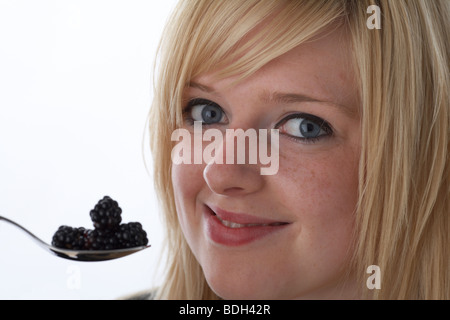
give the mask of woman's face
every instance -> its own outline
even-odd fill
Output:
[[[358,165],[360,149],[360,133],[359,103],[347,38],[341,29],[313,41],[301,45],[266,65],[256,73],[242,81],[234,82],[235,78],[218,79],[213,72],[199,76],[190,83],[185,92],[185,127],[191,134],[192,158],[194,151],[194,121],[203,121],[203,129],[217,129],[224,134],[223,142],[213,161],[200,164],[172,164],[172,178],[179,221],[187,241],[199,263],[211,288],[221,297],[227,299],[277,299],[350,297],[354,294],[351,284],[339,292],[336,286],[345,266],[350,248],[358,186]],[[225,137],[225,129],[279,129],[279,167],[276,174],[261,175],[262,163],[226,164],[226,146],[230,141]],[[203,142],[203,151],[210,142]],[[241,152],[235,143],[234,152]]]

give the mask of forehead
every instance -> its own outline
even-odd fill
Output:
[[[319,100],[349,106],[357,106],[359,99],[355,77],[355,70],[350,47],[350,41],[345,29],[341,27],[334,30],[329,30],[298,46],[284,54],[272,60],[250,76],[241,80],[238,75],[226,78],[220,78],[215,71],[202,74],[194,79],[190,84],[204,91],[214,92],[218,94],[232,89],[234,93],[241,89],[248,92],[256,93],[261,97],[270,98],[274,93],[299,94]]]

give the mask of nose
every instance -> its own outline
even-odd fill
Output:
[[[217,148],[213,159],[207,163],[203,171],[203,175],[206,182],[210,189],[216,194],[228,196],[240,196],[256,192],[262,188],[264,184],[264,178],[260,173],[260,167],[257,162],[250,160],[250,152],[257,150],[255,143],[249,139],[245,141],[245,149],[242,148],[242,144],[236,143],[237,137],[226,133],[220,148]],[[244,157],[245,159],[244,163],[241,162]]]

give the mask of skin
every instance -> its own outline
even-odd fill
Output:
[[[221,297],[227,299],[310,299],[357,298],[355,284],[351,278],[346,280],[343,287],[337,286],[348,261],[358,186],[358,167],[361,134],[358,97],[347,37],[343,29],[337,30],[299,46],[269,63],[253,75],[234,85],[234,78],[218,79],[213,72],[201,75],[186,90],[184,99],[204,98],[217,103],[224,110],[225,118],[223,122],[207,126],[223,131],[227,129],[272,129],[289,115],[301,112],[320,117],[330,124],[333,134],[323,136],[312,142],[296,140],[284,124],[279,127],[279,169],[276,175],[260,175],[260,164],[173,164],[172,177],[179,220],[187,241],[199,263],[211,288]],[[216,243],[208,237],[203,209],[205,204],[219,207],[224,210],[249,214],[260,218],[289,223],[278,231],[244,245],[228,246]],[[277,101],[272,99],[277,93],[290,93],[308,96],[310,101]],[[192,132],[193,128],[187,121],[184,127]],[[225,156],[224,151],[215,156]]]

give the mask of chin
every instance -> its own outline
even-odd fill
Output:
[[[242,285],[238,285],[234,283],[225,283],[208,282],[212,290],[220,297],[225,300],[268,300],[277,299],[272,295],[266,294],[258,288],[254,288],[248,284]]]
[[[246,275],[244,272],[235,274],[228,272],[213,272],[213,274],[209,273],[205,273],[206,279],[211,289],[221,298],[227,300],[268,300],[277,299],[277,295],[279,284],[276,285],[267,280],[270,276]]]

